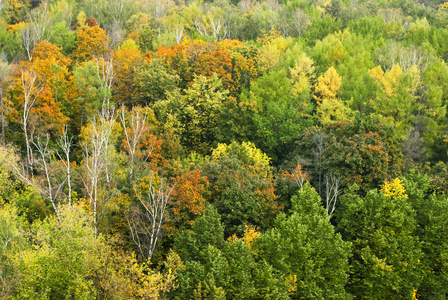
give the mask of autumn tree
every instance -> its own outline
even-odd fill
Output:
[[[319,77],[316,82],[314,99],[317,101],[317,113],[320,123],[324,125],[339,121],[343,121],[349,119],[352,113],[349,107],[336,97],[339,91],[342,83],[342,78],[339,76],[334,67],[330,67],[325,74]]]
[[[84,61],[88,61],[105,55],[110,51],[108,47],[110,40],[105,31],[101,28],[97,26],[91,26],[77,31],[76,48],[74,51],[73,56],[76,60],[84,62]]]
[[[172,195],[171,214],[168,221],[167,227],[169,231],[172,231],[171,235],[175,235],[181,230],[191,228],[197,218],[199,218],[205,212],[208,202],[207,197],[209,186],[209,182],[206,176],[203,175],[201,169],[197,169],[192,171],[188,170],[179,172],[179,174],[175,177],[174,182],[176,182]]]
[[[132,102],[132,95],[136,94],[135,81],[135,77],[137,76],[136,69],[144,63],[144,61],[141,53],[138,49],[135,41],[127,39],[115,54],[113,62],[114,64],[115,81],[112,88],[113,97],[115,102],[119,104],[125,104],[129,106]]]

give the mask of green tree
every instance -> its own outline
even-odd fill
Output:
[[[134,79],[135,84],[137,87],[136,94],[133,95],[133,104],[144,105],[152,105],[158,101],[165,100],[170,91],[175,90],[178,86],[180,79],[177,75],[164,66],[163,61],[157,58],[152,58],[149,63],[145,63],[141,66],[135,69],[136,75]]]
[[[213,206],[209,206],[203,216],[196,221],[191,232],[185,231],[176,239],[175,246],[185,264],[185,269],[178,271],[178,289],[170,294],[173,299],[200,299],[204,298],[223,299],[287,299],[287,285],[282,277],[275,273],[272,267],[262,262],[257,262],[247,243],[234,237],[225,243],[224,238],[224,228],[221,223],[219,215]]]
[[[217,148],[213,150],[211,160],[207,163],[203,169],[204,173],[208,178],[211,188],[210,202],[214,204],[219,213],[221,214],[226,236],[234,234],[241,235],[244,231],[246,223],[253,225],[259,226],[264,229],[269,227],[280,208],[276,201],[276,195],[274,194],[272,169],[269,165],[269,158],[252,143],[234,143],[227,145],[219,144]]]
[[[352,273],[346,290],[360,299],[410,299],[415,289],[419,287],[422,275],[422,267],[420,261],[422,255],[418,238],[415,234],[416,226],[416,213],[408,201],[406,194],[400,197],[393,193],[387,193],[370,190],[363,198],[356,193],[356,186],[352,186],[340,200],[341,206],[338,211],[338,228],[344,239],[353,243],[353,254],[350,263]]]
[[[93,229],[86,215],[79,206],[60,210],[60,220],[54,217],[49,218],[41,222],[35,222],[32,226],[32,247],[20,252],[16,259],[16,264],[20,274],[21,283],[14,292],[14,299],[62,299],[68,296],[73,299],[95,299],[93,283],[89,277],[89,267],[86,253],[99,246],[95,238]]]
[[[448,242],[447,238],[448,234],[446,231],[448,227],[447,220],[445,215],[448,205],[448,200],[445,194],[440,195],[430,194],[430,182],[429,177],[412,170],[403,176],[403,181],[404,187],[409,198],[409,202],[417,213],[416,216],[417,225],[416,234],[419,238],[421,245],[422,254],[421,263],[424,274],[418,292],[419,298],[426,299],[445,299],[448,293],[446,288],[448,284]]]
[[[154,110],[159,121],[166,123],[170,118],[174,118],[174,125],[181,135],[181,144],[190,151],[194,151],[204,154],[209,153],[212,146],[216,139],[215,134],[217,123],[216,119],[219,115],[222,102],[226,99],[228,92],[221,89],[222,83],[215,73],[211,79],[201,75],[195,78],[190,88],[186,89],[183,94],[177,89],[169,93],[166,100],[157,102],[154,106]]]
[[[282,274],[292,279],[290,290],[292,299],[350,299],[349,295],[344,288],[348,278],[349,265],[348,260],[351,255],[350,243],[343,241],[340,235],[336,232],[325,210],[321,205],[321,198],[308,182],[299,192],[297,196],[292,197],[292,216],[280,215],[274,228],[269,230],[255,242],[255,248],[260,252],[260,256]]]
[[[268,154],[273,159],[274,163],[282,162],[286,156],[292,151],[296,137],[313,124],[310,115],[313,108],[308,95],[304,93],[300,96],[295,96],[291,95],[291,86],[284,70],[280,70],[267,73],[251,85],[250,91],[243,93],[240,100],[244,102],[255,103],[255,112],[252,117],[252,133],[248,138],[255,143],[257,147]]]
[[[399,175],[401,170],[402,155],[392,127],[385,124],[375,115],[365,116],[357,115],[353,122],[342,122],[329,125],[321,129],[313,129],[306,132],[300,140],[296,153],[306,158],[312,159],[315,167],[313,174],[318,180],[317,184],[322,187],[322,174],[332,174],[338,178],[343,186],[349,186],[354,183],[361,187],[361,191],[365,192],[376,187],[385,180],[389,180]],[[321,188],[317,189],[322,192]]]

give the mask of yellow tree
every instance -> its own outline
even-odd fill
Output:
[[[315,77],[314,72],[315,68],[314,65],[314,61],[310,58],[304,53],[302,53],[295,63],[294,67],[290,69],[291,78],[292,94],[296,95],[300,95],[304,91],[312,88],[314,83]]]
[[[319,77],[316,84],[314,98],[318,104],[317,109],[317,116],[319,121],[324,125],[339,121],[347,120],[351,117],[352,113],[351,109],[344,104],[341,100],[337,98],[337,93],[339,92],[342,82],[342,78],[337,72],[334,67],[330,67],[325,74]]]

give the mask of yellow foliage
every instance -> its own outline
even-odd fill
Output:
[[[290,286],[289,287],[288,291],[290,294],[294,294],[297,290],[297,275],[288,274],[285,278],[286,283]]]
[[[426,18],[422,18],[424,19],[418,19],[414,22],[413,22],[409,25],[409,29],[411,32],[423,29],[424,30],[428,30],[430,29],[430,25]]]
[[[417,290],[415,289],[413,289],[412,298],[412,300],[417,300],[418,299],[417,296]]]
[[[338,93],[342,83],[342,78],[337,72],[334,67],[330,67],[325,74],[318,78],[314,97],[319,105],[321,104],[323,100],[332,100],[336,98],[337,93]]]
[[[259,149],[255,147],[254,143],[248,142],[243,142],[239,147],[243,149],[236,149],[242,152],[241,154],[248,158],[255,165],[261,165],[264,167],[269,167],[270,158]],[[212,154],[212,161],[216,161],[221,159],[229,154],[233,146],[235,147],[234,143],[229,145],[223,144],[218,144],[217,148],[213,149]]]
[[[245,226],[244,236],[243,234],[242,241],[246,244],[247,244],[250,250],[250,251],[254,251],[253,245],[256,240],[260,237],[259,227],[253,225],[247,224]],[[240,241],[242,240],[235,235],[237,234],[234,234],[226,239],[229,243],[233,243],[235,241]]]
[[[318,118],[321,124],[325,125],[350,119],[353,115],[353,111],[348,107],[339,99],[324,99],[321,104],[316,108]]]
[[[448,2],[444,2],[443,4],[439,4],[438,9],[439,11],[448,10]]]
[[[253,244],[260,236],[260,232],[256,230],[260,229],[256,226],[250,225],[251,224],[246,224],[245,227],[245,229],[243,237],[243,242],[246,243],[251,251],[253,250]]]
[[[274,40],[278,38],[282,37],[281,32],[276,29],[274,29],[268,32],[267,34],[263,29],[263,34],[259,37],[257,38],[257,42],[261,43],[262,45],[266,45],[271,43]]]
[[[381,189],[381,192],[387,197],[402,198],[400,197],[408,198],[403,184],[401,180],[397,177],[392,181],[391,182],[385,181],[385,182]]]
[[[314,61],[310,58],[304,53],[302,53],[295,63],[294,67],[290,69],[291,76],[292,94],[296,95],[300,95],[304,91],[308,89],[312,88],[315,77],[314,74],[315,67],[314,66]]]
[[[387,259],[385,258],[381,259],[375,256],[372,257],[372,258],[374,265],[375,263],[374,267],[386,272],[390,272],[393,270],[391,265],[388,265],[386,261]]]
[[[420,89],[422,84],[421,81],[420,71],[416,65],[412,65],[407,72],[408,72],[411,78],[411,84],[408,88],[408,90],[411,94],[415,95]]]
[[[399,79],[403,72],[402,68],[396,63],[392,68],[384,73],[379,65],[371,70],[369,70],[369,74],[380,84],[385,94],[389,96],[393,95],[397,92],[395,87]]]
[[[331,5],[331,0],[318,0],[316,4],[316,8],[324,14],[326,13],[328,9]]]
[[[332,64],[335,64],[342,60],[346,54],[346,52],[342,43],[351,34],[349,30],[345,28],[345,30],[326,36],[322,41],[317,41],[316,46],[315,44],[314,51],[317,52],[324,53],[328,58]]]
[[[77,21],[76,26],[77,30],[84,30],[88,28],[88,25],[86,23],[86,16],[84,12],[82,10],[77,16]]]
[[[282,36],[274,37],[270,36],[263,41],[264,45],[262,46],[258,55],[258,61],[259,67],[261,71],[265,71],[275,67],[278,63],[281,55],[287,48],[291,46],[293,42],[292,38],[285,38]]]
[[[123,49],[136,50],[138,51],[138,47],[136,41],[132,39],[128,39],[124,41],[121,47],[118,48],[118,51],[122,51]]]

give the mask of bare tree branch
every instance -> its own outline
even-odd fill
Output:
[[[149,187],[143,189],[142,187],[134,187],[135,193],[143,209],[143,211],[139,209],[133,209],[127,219],[133,240],[143,257],[149,259],[153,256],[162,227],[165,220],[166,207],[174,187],[168,186],[164,180],[160,180],[160,186],[156,188],[154,181],[154,177],[150,178]]]
[[[340,189],[341,185],[339,179],[332,175],[325,175],[326,189],[326,194],[325,201],[327,214],[331,217],[336,207],[337,200],[339,195],[340,195],[341,190]]]
[[[58,150],[57,154],[59,158],[63,163],[66,169],[67,178],[68,192],[68,200],[70,207],[71,205],[71,196],[72,192],[71,181],[71,176],[70,155],[70,150],[73,143],[72,142],[72,138],[68,138],[68,131],[67,126],[65,126],[62,133],[59,137],[58,141],[57,142],[62,151],[62,155]]]
[[[23,114],[22,119],[22,128],[24,131],[25,139],[27,154],[27,165],[28,173],[32,174],[33,164],[33,151],[32,151],[30,138],[33,133],[28,131],[30,130],[29,125],[30,112],[36,101],[36,97],[40,94],[43,89],[40,84],[37,83],[37,75],[33,73],[27,72],[22,71],[21,81],[24,94]]]

